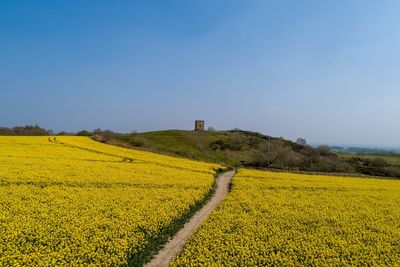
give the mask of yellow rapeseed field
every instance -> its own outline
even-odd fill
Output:
[[[249,170],[240,170],[236,177],[234,177],[232,191],[201,227],[172,265],[173,266],[290,266],[400,266],[400,180],[394,180],[324,176],[268,172]]]
[[[101,144],[84,137],[0,137],[0,266],[24,266],[96,265],[109,266],[135,264],[142,262],[161,240],[165,240],[191,211],[199,204],[212,189],[216,165],[198,162]]]

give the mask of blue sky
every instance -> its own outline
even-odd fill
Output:
[[[309,142],[400,146],[400,104],[400,1],[355,1],[349,0],[327,1],[310,0],[242,1],[106,1],[98,0],[76,1],[33,1],[1,0],[0,6],[0,126],[35,124],[58,131],[101,128],[119,131],[171,129],[192,129],[194,120],[198,118],[205,119],[207,125],[219,129],[243,128],[292,139],[303,135]]]

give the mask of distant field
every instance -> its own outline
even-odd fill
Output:
[[[382,155],[366,154],[362,154],[342,153],[337,153],[338,156],[345,159],[349,159],[355,157],[359,157],[363,159],[373,160],[377,158],[381,158],[385,160],[388,163],[392,165],[400,165],[400,154],[396,155]]]
[[[34,266],[87,265],[91,264],[112,266],[140,264],[157,245],[171,235],[182,222],[185,217],[189,215],[211,190],[214,182],[214,170],[218,165],[209,164],[101,144],[84,137],[0,137],[0,266],[14,266],[23,265]]]
[[[241,170],[234,178],[231,192],[203,225],[172,265],[177,266],[199,266],[203,265],[224,266],[322,266],[336,265],[369,266],[400,266],[400,181],[396,180],[368,179],[266,172],[249,170]]]

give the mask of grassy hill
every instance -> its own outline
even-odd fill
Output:
[[[98,141],[116,145],[132,147],[203,161],[222,163],[227,165],[236,167],[240,166],[297,170],[304,171],[341,172],[354,172],[352,166],[329,151],[315,149],[305,145],[300,145],[290,141],[278,138],[268,136],[258,133],[246,131],[207,131],[201,132],[177,130],[170,130],[166,131],[158,131],[141,133],[125,134],[120,134],[99,132],[92,137]]]
[[[234,151],[222,149],[213,149],[212,144],[216,143],[220,140],[227,140],[230,135],[226,132],[201,132],[177,130],[168,130],[166,131],[159,131],[131,134],[95,135],[94,139],[100,141],[111,143],[117,145],[126,145],[167,154],[189,158],[202,161],[213,162],[221,162],[230,165],[235,165],[239,163],[242,157],[250,151],[241,151],[241,153],[230,153]]]

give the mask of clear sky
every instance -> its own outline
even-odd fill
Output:
[[[60,0],[36,1],[0,0],[0,125],[9,127],[17,125],[36,124],[58,131],[101,128],[119,131],[171,129],[192,129],[194,120],[198,118],[205,119],[207,125],[219,129],[243,128],[292,139],[303,135],[309,142],[400,146],[400,1],[339,0],[335,1],[305,0],[248,1],[217,0],[145,1]]]

